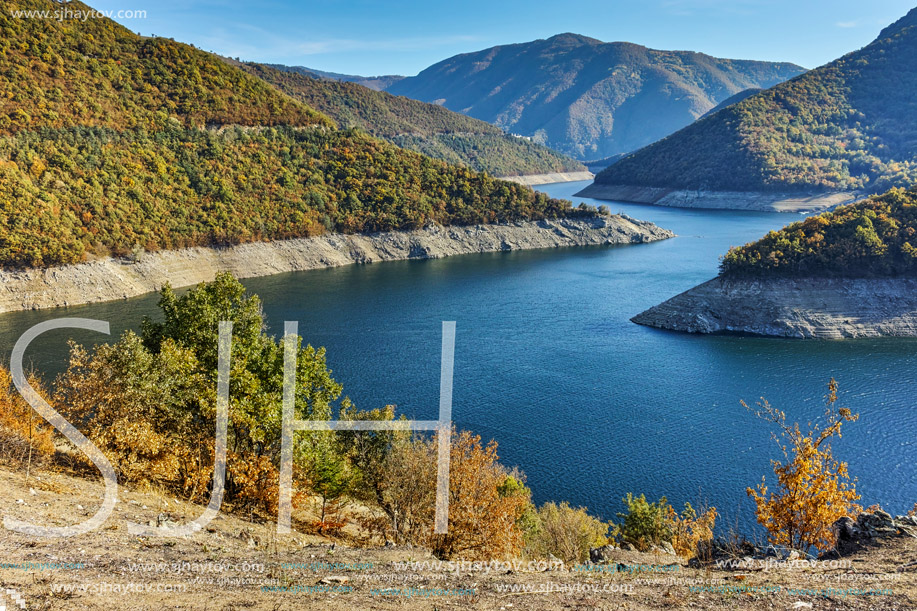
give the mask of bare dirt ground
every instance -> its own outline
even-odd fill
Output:
[[[917,539],[907,536],[889,537],[839,562],[800,567],[749,566],[728,570],[690,568],[674,555],[621,552],[599,571],[522,564],[495,566],[439,566],[425,550],[396,547],[358,548],[300,532],[278,537],[273,523],[260,523],[222,512],[205,530],[186,538],[135,537],[127,533],[126,520],[147,523],[166,519],[181,523],[199,517],[203,508],[159,495],[121,487],[115,513],[99,531],[68,539],[39,539],[0,529],[0,605],[10,609],[151,609],[238,610],[325,609],[333,611],[356,609],[483,609],[487,610],[650,609],[917,609]],[[24,472],[0,466],[0,514],[42,525],[74,524],[94,514],[104,496],[101,482],[45,471],[33,472],[27,481]],[[426,561],[426,567],[401,564]]]

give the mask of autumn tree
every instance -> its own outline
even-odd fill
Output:
[[[783,450],[785,461],[771,461],[777,480],[776,490],[769,491],[764,477],[757,489],[747,487],[747,493],[756,503],[757,521],[768,530],[771,543],[784,545],[797,549],[817,548],[821,550],[830,549],[835,543],[831,527],[836,520],[854,512],[857,506],[854,502],[860,498],[856,492],[854,483],[850,482],[846,463],[836,460],[832,453],[831,442],[834,437],[840,438],[842,423],[856,421],[859,417],[847,408],[837,406],[837,382],[832,378],[829,383],[823,423],[809,424],[809,432],[803,432],[798,423],[787,425],[785,413],[775,408],[763,399],[757,403],[757,408],[751,408],[743,401],[743,405],[757,416],[777,425],[780,435],[771,434]]]
[[[496,440],[482,445],[480,436],[463,431],[452,435],[449,493],[449,525],[447,534],[432,536],[432,549],[434,554],[442,558],[457,557],[487,559],[515,557],[522,548],[523,540],[518,521],[530,503],[530,494],[527,488],[505,485],[511,473],[498,462]]]
[[[493,441],[483,446],[479,437],[464,430],[460,433],[453,432],[450,455],[449,514],[448,533],[444,535],[434,534],[437,463],[437,445],[435,437],[396,441],[386,459],[381,493],[386,512],[392,518],[391,527],[396,540],[430,548],[438,558],[488,559],[514,557],[522,550],[523,536],[520,520],[531,503],[529,489],[519,484],[520,474],[511,472],[498,462],[497,443]]]

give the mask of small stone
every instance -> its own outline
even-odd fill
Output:
[[[589,555],[591,563],[598,564],[603,564],[609,562],[612,558],[612,553],[618,549],[611,545],[606,545],[601,547],[590,549]]]

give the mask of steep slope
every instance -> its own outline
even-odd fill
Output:
[[[167,40],[142,38],[108,19],[16,18],[15,11],[54,11],[58,4],[49,0],[16,0],[0,13],[0,178],[0,266],[47,266],[78,262],[105,255],[190,246],[219,245],[316,235],[330,231],[347,233],[418,228],[431,222],[467,224],[571,215],[569,202],[551,199],[526,188],[403,150],[359,132],[333,129],[334,121],[252,76],[194,48]],[[67,5],[71,13],[90,9],[76,0]]]
[[[507,135],[491,124],[449,110],[443,107],[368,89],[356,83],[312,78],[306,75],[259,64],[241,64],[242,68],[309,106],[331,117],[342,127],[357,127],[406,149],[498,176],[543,174],[586,170],[582,164],[533,142]]]
[[[895,185],[905,185],[917,180],[917,49],[917,8],[882,32],[874,42],[835,61],[741,101],[623,159],[597,176],[596,186],[631,186],[714,191],[831,191],[864,190],[877,193]]]
[[[279,93],[264,83],[190,46],[159,38],[143,38],[108,19],[94,18],[82,20],[15,16],[16,11],[53,11],[60,5],[52,1],[20,0],[7,3],[0,15],[3,34],[0,43],[0,135],[30,129],[80,126],[154,129],[176,122],[185,127],[232,124],[250,126],[288,125],[293,126],[334,125],[327,117]],[[67,7],[75,13],[90,10],[84,3],[72,2]]]
[[[386,91],[443,106],[495,124],[510,132],[534,137],[536,141],[580,159],[596,159],[632,151],[689,124],[722,100],[749,87],[768,87],[801,73],[803,69],[792,64],[720,59],[697,53],[654,50],[630,43],[606,43],[576,34],[562,34],[545,40],[501,46],[456,56],[435,64],[418,75],[395,82]]]

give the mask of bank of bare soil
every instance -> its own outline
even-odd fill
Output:
[[[188,286],[212,280],[217,273],[228,271],[240,279],[358,263],[369,263],[392,260],[437,258],[470,253],[592,245],[637,244],[669,238],[675,234],[653,224],[621,215],[469,226],[443,226],[432,224],[423,229],[412,231],[346,235],[334,234],[310,238],[245,244],[226,248],[192,248],[143,254],[136,260],[110,258],[76,265],[45,269],[0,270],[0,312],[46,308],[122,299],[158,290],[167,282],[174,287]]]

